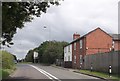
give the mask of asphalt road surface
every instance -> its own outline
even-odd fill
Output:
[[[55,67],[50,66],[46,66],[38,64],[17,64],[17,70],[12,74],[11,74],[9,79],[6,80],[11,81],[9,80],[14,81],[24,81],[22,80],[27,81],[37,81],[35,80],[40,81],[103,81],[103,80],[93,77],[85,75],[78,73],[73,72],[66,69],[55,68]]]

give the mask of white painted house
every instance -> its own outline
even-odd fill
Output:
[[[64,62],[68,61],[72,61],[72,44],[68,45],[65,47],[64,48]]]
[[[72,66],[72,44],[70,44],[64,47],[64,67],[71,68]]]

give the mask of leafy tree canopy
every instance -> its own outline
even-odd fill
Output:
[[[33,20],[33,16],[40,17],[40,16],[42,13],[46,13],[47,8],[48,8],[52,5],[50,4],[55,5],[59,5],[59,2],[52,0],[54,1],[50,2],[51,0],[40,1],[38,0],[35,2],[2,2],[2,41],[3,39],[2,43],[3,45],[7,45],[9,48],[9,45],[13,45],[12,39],[14,35],[16,32],[17,28],[22,29],[24,27],[24,23],[27,22],[31,22],[29,21]]]
[[[32,50],[32,53],[31,51],[32,54],[29,53],[31,50],[27,53],[29,54],[27,54],[25,59],[31,59],[31,63],[33,58],[30,58],[34,55],[33,54],[34,51],[38,52],[38,61],[41,63],[46,63],[50,64],[55,63],[56,59],[63,59],[64,55],[63,52],[64,54],[63,50],[64,52],[63,48],[64,46],[68,44],[69,43],[62,41],[64,42],[54,41],[48,41],[44,42],[38,47]],[[27,61],[29,60],[25,60]]]
[[[29,62],[33,62],[34,60],[33,59],[33,55],[34,51],[33,50],[29,50],[25,58],[26,61]]]

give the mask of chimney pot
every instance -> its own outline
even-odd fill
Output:
[[[80,38],[80,34],[78,34],[77,32],[73,34],[73,40]]]

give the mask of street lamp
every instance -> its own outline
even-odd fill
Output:
[[[51,39],[51,27],[49,27],[49,42]],[[48,27],[44,26],[44,30],[45,29]]]

